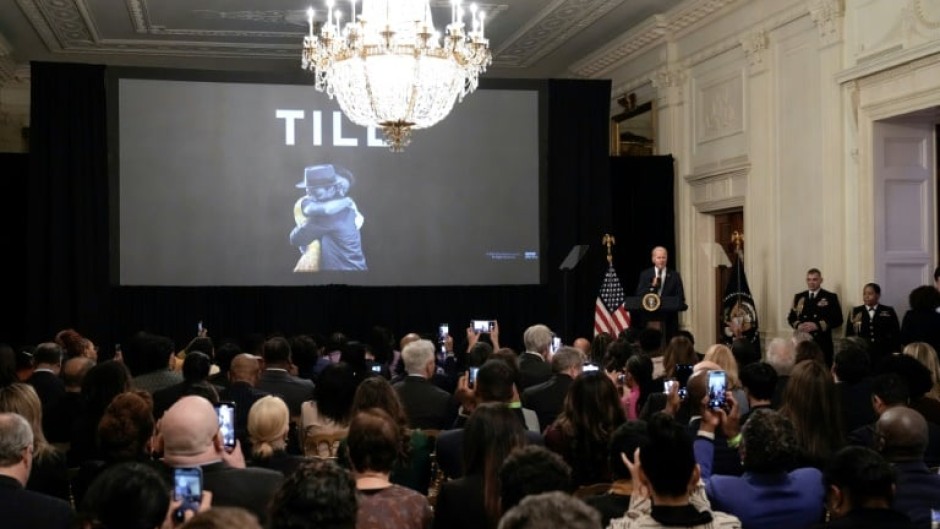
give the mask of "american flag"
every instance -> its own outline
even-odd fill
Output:
[[[595,335],[605,331],[615,337],[622,331],[630,326],[630,315],[624,307],[624,291],[613,266],[609,264],[595,305],[594,331]]]

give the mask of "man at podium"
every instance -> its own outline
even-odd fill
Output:
[[[664,340],[667,341],[679,331],[678,311],[683,311],[687,309],[684,294],[684,289],[681,277],[677,271],[667,269],[668,255],[667,251],[664,247],[658,246],[651,251],[653,267],[645,269],[640,273],[635,295],[641,297],[653,292],[664,300],[670,300],[669,306],[674,307],[673,310],[665,310],[667,303],[660,309],[643,315],[644,326],[658,328],[663,332]]]

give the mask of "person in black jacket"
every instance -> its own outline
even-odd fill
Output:
[[[863,305],[854,307],[849,313],[845,333],[846,337],[857,336],[869,342],[870,346],[869,351],[872,358],[871,364],[876,364],[883,357],[899,351],[901,347],[899,320],[894,308],[889,306],[880,304],[881,288],[877,283],[867,283],[863,289]]]

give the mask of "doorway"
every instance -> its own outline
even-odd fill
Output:
[[[715,213],[715,242],[724,249],[733,266],[736,261],[735,248],[732,238],[734,231],[744,234],[744,225],[743,208],[737,208]],[[714,323],[716,341],[720,341],[724,331],[720,316],[723,312],[722,299],[731,277],[732,268],[727,266],[716,266],[715,271],[715,279],[716,293],[714,301],[716,318]],[[742,241],[742,252],[744,249],[744,242]]]
[[[874,238],[875,274],[873,280],[882,286],[882,302],[895,307],[901,315],[908,309],[908,293],[919,285],[931,284],[937,251],[936,182],[935,164],[937,144],[935,134],[938,122],[935,108],[873,123]]]

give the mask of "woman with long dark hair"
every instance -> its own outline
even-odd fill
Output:
[[[817,361],[803,361],[794,366],[783,394],[780,413],[791,421],[795,429],[797,440],[801,448],[804,466],[811,466],[822,469],[828,459],[844,445],[840,396],[833,380],[825,366]]]
[[[525,431],[516,414],[503,403],[480,404],[466,423],[462,442],[464,477],[446,482],[441,486],[435,510],[434,529],[492,529],[496,527],[500,517],[500,484],[498,476],[500,466],[513,449],[526,445]]]
[[[306,437],[339,433],[344,434],[348,429],[351,407],[357,386],[357,382],[353,368],[344,362],[328,365],[321,373],[314,394],[314,400],[304,402],[301,407],[301,427]],[[325,458],[330,453],[318,453]]]
[[[572,469],[572,481],[575,486],[612,481],[608,460],[608,446],[611,435],[626,419],[618,398],[617,389],[607,376],[589,373],[578,377],[570,387],[561,412],[557,419],[545,430],[545,442],[547,447],[562,456]]]

